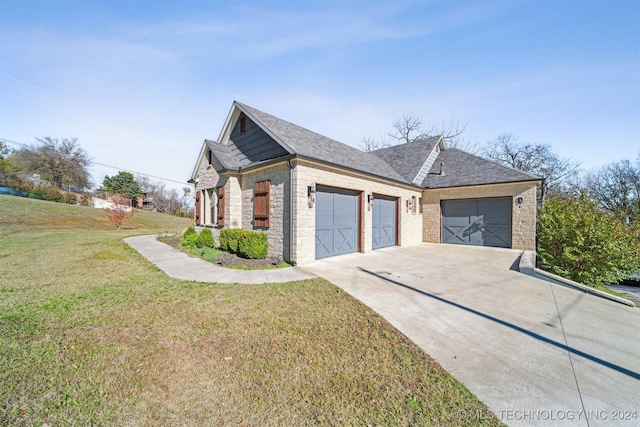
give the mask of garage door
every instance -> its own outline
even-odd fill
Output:
[[[512,202],[510,197],[506,198],[474,199],[468,200],[449,200],[441,202],[442,214],[442,239],[443,243],[461,244],[511,248],[511,218]]]
[[[316,217],[315,246],[317,259],[337,255],[356,252],[358,248],[358,231],[359,227],[358,202],[358,194],[353,192],[317,189],[316,198]]]
[[[396,203],[396,199],[386,198],[379,196],[375,196],[373,203],[373,207],[372,212],[373,216],[372,237],[372,248],[375,249],[396,245],[396,220],[397,214]]]

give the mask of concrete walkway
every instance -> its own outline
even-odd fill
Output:
[[[506,424],[520,426],[623,426],[640,425],[640,310],[517,272],[519,251],[449,245],[424,244],[410,248],[385,248],[366,255],[352,254],[315,261],[305,268],[337,285],[372,308],[419,346],[466,386]],[[463,413],[458,415],[477,422],[484,414]]]
[[[131,237],[124,239],[126,243],[170,276],[177,279],[234,284],[249,284],[280,283],[303,280],[318,277],[297,267],[263,270],[248,270],[230,269],[196,258],[190,257],[184,253],[164,243],[158,241],[156,235],[147,235]]]

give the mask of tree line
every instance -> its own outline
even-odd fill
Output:
[[[50,199],[56,201],[62,200],[69,203],[78,200],[86,201],[88,193],[94,185],[91,181],[89,170],[91,158],[78,142],[77,138],[61,138],[44,137],[36,139],[34,144],[12,150],[0,139],[0,186],[5,186],[22,191],[34,197]],[[145,196],[153,201],[154,210],[167,214],[188,216],[192,214],[191,191],[190,187],[184,187],[181,194],[177,189],[168,188],[162,181],[155,181],[145,176],[135,176],[129,172],[122,171],[112,177],[106,176],[101,184],[110,195],[117,195],[132,200]],[[83,197],[71,197],[73,193],[83,195]]]

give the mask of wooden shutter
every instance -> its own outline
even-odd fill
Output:
[[[226,225],[225,224],[225,187],[223,186],[218,188],[217,217],[217,225],[222,226]]]
[[[200,191],[196,191],[195,211],[195,222],[196,226],[201,224],[200,219],[201,199],[200,201]]]
[[[254,226],[256,227],[269,228],[270,210],[270,181],[262,181],[254,183]]]

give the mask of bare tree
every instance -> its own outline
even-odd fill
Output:
[[[477,152],[477,144],[463,138],[463,134],[466,128],[466,125],[461,126],[457,120],[452,119],[448,124],[444,122],[437,124],[433,123],[425,126],[422,118],[413,114],[404,114],[403,116],[395,120],[392,125],[392,131],[386,135],[377,138],[369,137],[364,138],[360,148],[367,152],[399,144],[410,143],[423,139],[438,136],[443,136],[448,147],[460,148],[473,152]]]
[[[145,176],[137,176],[136,179],[141,190],[149,197],[153,199],[153,204],[158,212],[166,213],[172,215],[179,215],[183,209],[188,210],[183,201],[188,199],[191,190],[187,187],[183,188],[183,193],[182,197],[176,189],[167,189],[165,183],[158,181],[154,181]],[[185,193],[185,189],[190,191],[186,192]]]
[[[370,136],[363,138],[362,143],[360,146],[363,151],[368,152],[374,151],[379,149],[388,147],[392,145],[389,141],[387,141],[384,135],[379,135],[381,136],[377,137]]]
[[[580,169],[580,164],[570,159],[561,157],[552,151],[550,146],[543,144],[519,143],[518,138],[510,134],[502,134],[483,148],[481,152],[485,157],[519,170],[545,178],[544,192],[550,194],[565,194],[571,191],[569,184],[578,176]]]
[[[39,173],[43,179],[47,180],[58,189],[66,189],[72,186],[79,191],[90,186],[88,168],[91,162],[89,156],[79,145],[76,138],[64,138],[60,140],[56,138],[45,137],[43,138],[36,138],[37,144],[17,150],[14,155],[15,162],[25,173]]]
[[[622,218],[627,216],[640,220],[640,160],[636,167],[628,160],[623,160],[619,162],[610,164],[593,173],[589,174],[587,178],[587,187],[589,196],[602,208]]]

